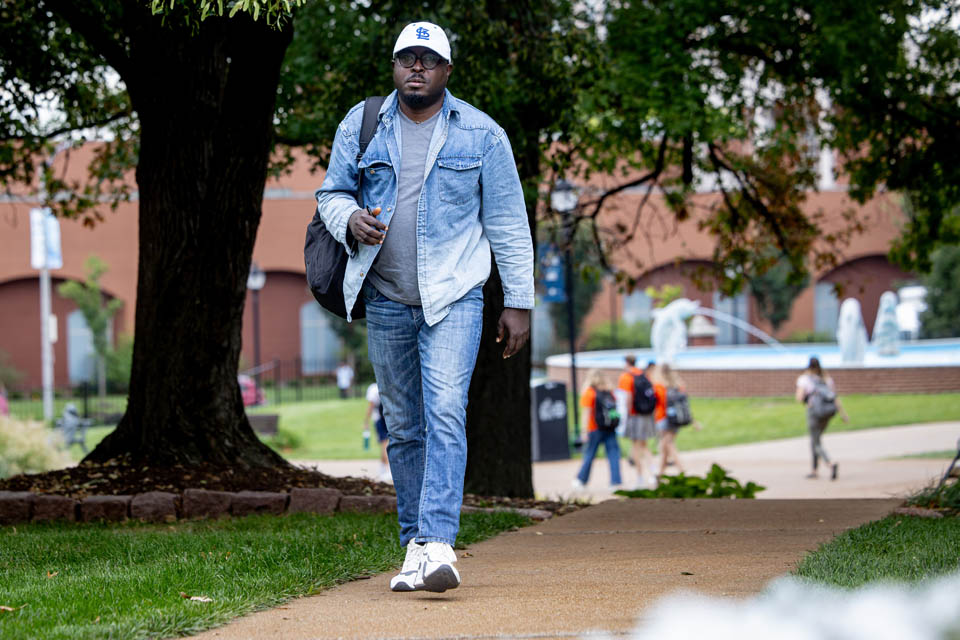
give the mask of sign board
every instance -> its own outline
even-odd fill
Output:
[[[542,280],[544,291],[541,301],[546,302],[563,303],[567,301],[564,262],[556,247],[551,245],[541,247],[540,257]]]
[[[31,267],[35,269],[59,269],[63,267],[61,247],[59,222],[49,208],[35,208],[30,210],[31,248]]]

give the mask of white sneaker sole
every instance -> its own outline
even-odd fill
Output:
[[[461,582],[459,574],[453,565],[443,564],[430,574],[424,576],[422,586],[417,585],[417,588],[432,592],[441,593],[447,590],[457,588]]]
[[[416,572],[407,572],[409,573],[396,575],[391,581],[390,587],[393,592],[409,592],[417,590],[415,584],[416,576],[417,576]]]

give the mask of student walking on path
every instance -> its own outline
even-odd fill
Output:
[[[657,434],[654,417],[657,402],[653,385],[647,374],[653,368],[653,363],[648,363],[645,371],[636,367],[636,357],[628,354],[625,358],[626,369],[619,379],[617,388],[625,393],[627,410],[625,420],[624,436],[631,440],[630,457],[633,461],[637,474],[634,489],[654,488],[656,482],[653,469],[653,456],[648,445],[648,440],[654,439]]]
[[[839,412],[844,422],[849,422],[849,417],[836,394],[833,380],[825,373],[817,357],[811,357],[806,370],[798,377],[796,385],[796,399],[806,406],[807,425],[810,437],[812,458],[812,469],[807,478],[814,479],[818,477],[818,463],[821,458],[830,468],[830,478],[835,481],[838,476],[838,463],[832,462],[822,444],[822,436],[833,416]]]
[[[577,489],[585,487],[588,482],[592,464],[601,443],[604,448],[610,467],[610,486],[616,488],[622,484],[620,470],[620,452],[616,430],[619,423],[619,416],[616,409],[616,402],[610,388],[599,371],[595,369],[589,372],[580,401],[586,421],[587,444],[583,454],[583,461],[580,469],[572,484]]]
[[[683,380],[667,363],[656,366],[652,376],[657,402],[657,408],[655,412],[657,430],[659,434],[661,458],[660,467],[660,476],[664,475],[668,463],[675,465],[679,473],[684,473],[684,468],[679,459],[676,438],[681,427],[692,424],[698,430],[702,428],[701,424],[692,418]]]
[[[449,39],[438,25],[419,21],[403,28],[393,49],[392,73],[396,90],[386,97],[379,111],[377,129],[361,158],[357,159],[364,103],[354,106],[337,128],[325,181],[317,192],[318,212],[328,230],[349,252],[342,288],[348,321],[358,296],[365,302],[369,354],[376,376],[389,435],[388,456],[396,490],[400,541],[407,551],[402,570],[390,583],[393,591],[444,591],[460,585],[453,545],[458,532],[467,455],[465,427],[467,397],[479,347],[482,327],[483,285],[491,273],[491,249],[503,283],[504,307],[497,328],[504,359],[520,351],[529,337],[529,311],[534,305],[533,248],[521,184],[507,134],[488,116],[445,89],[453,68]],[[358,207],[359,171],[363,171],[363,200],[371,209]]]

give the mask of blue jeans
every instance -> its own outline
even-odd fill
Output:
[[[483,289],[477,286],[452,305],[450,313],[432,327],[426,323],[422,307],[402,304],[386,298],[371,283],[365,283],[362,290],[366,307],[369,357],[376,375],[389,437],[387,451],[396,492],[401,546],[411,541],[454,544],[459,527],[467,453],[465,427],[467,396],[477,357],[482,327]]]
[[[583,462],[577,477],[583,484],[587,484],[592,464],[600,444],[603,443],[610,467],[611,484],[616,485],[621,484],[620,463],[620,451],[616,432],[605,432],[598,429],[589,433],[587,445],[583,455]]]

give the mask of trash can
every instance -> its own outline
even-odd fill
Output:
[[[533,462],[570,459],[567,412],[566,384],[557,382],[545,382],[531,386],[531,453]]]

